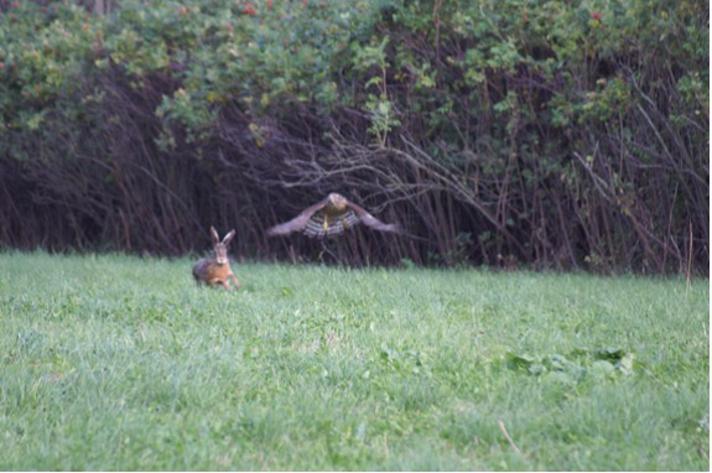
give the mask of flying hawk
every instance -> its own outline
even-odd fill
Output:
[[[299,215],[287,222],[275,226],[267,230],[267,236],[276,236],[285,235],[295,232],[303,232],[306,236],[320,238],[340,235],[347,229],[361,223],[374,229],[386,232],[400,232],[398,224],[387,224],[377,219],[364,209],[337,193],[330,193],[326,198],[302,211]]]

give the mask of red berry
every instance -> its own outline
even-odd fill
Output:
[[[246,3],[246,4],[243,8],[242,13],[249,15],[256,15],[256,11],[252,3]]]

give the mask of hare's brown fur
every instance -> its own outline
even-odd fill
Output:
[[[213,243],[213,253],[210,257],[203,258],[196,263],[193,268],[193,275],[197,283],[203,282],[211,286],[220,285],[226,289],[230,289],[230,279],[234,284],[236,289],[240,289],[240,284],[237,278],[232,271],[227,256],[227,247],[234,236],[235,230],[230,231],[221,242],[216,230],[211,226],[211,236]]]
[[[223,264],[216,263],[214,259],[211,257],[199,260],[195,265],[193,269],[193,275],[197,282],[203,282],[209,285],[221,285],[227,289],[230,288],[229,280],[231,279],[239,290],[240,283],[232,271],[229,263]]]

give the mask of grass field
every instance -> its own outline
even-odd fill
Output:
[[[190,469],[426,469],[707,470],[709,465],[708,356],[708,279],[695,281],[688,289],[683,279],[491,272],[482,270],[363,270],[254,264],[233,266],[244,287],[235,293],[195,287],[190,275],[191,260],[142,259],[123,256],[52,256],[42,253],[0,253],[0,470],[35,469],[113,470]]]

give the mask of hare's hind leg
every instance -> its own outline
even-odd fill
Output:
[[[229,276],[230,280],[231,278],[235,286],[235,289],[238,290],[241,288],[241,285],[237,277],[232,273]]]

